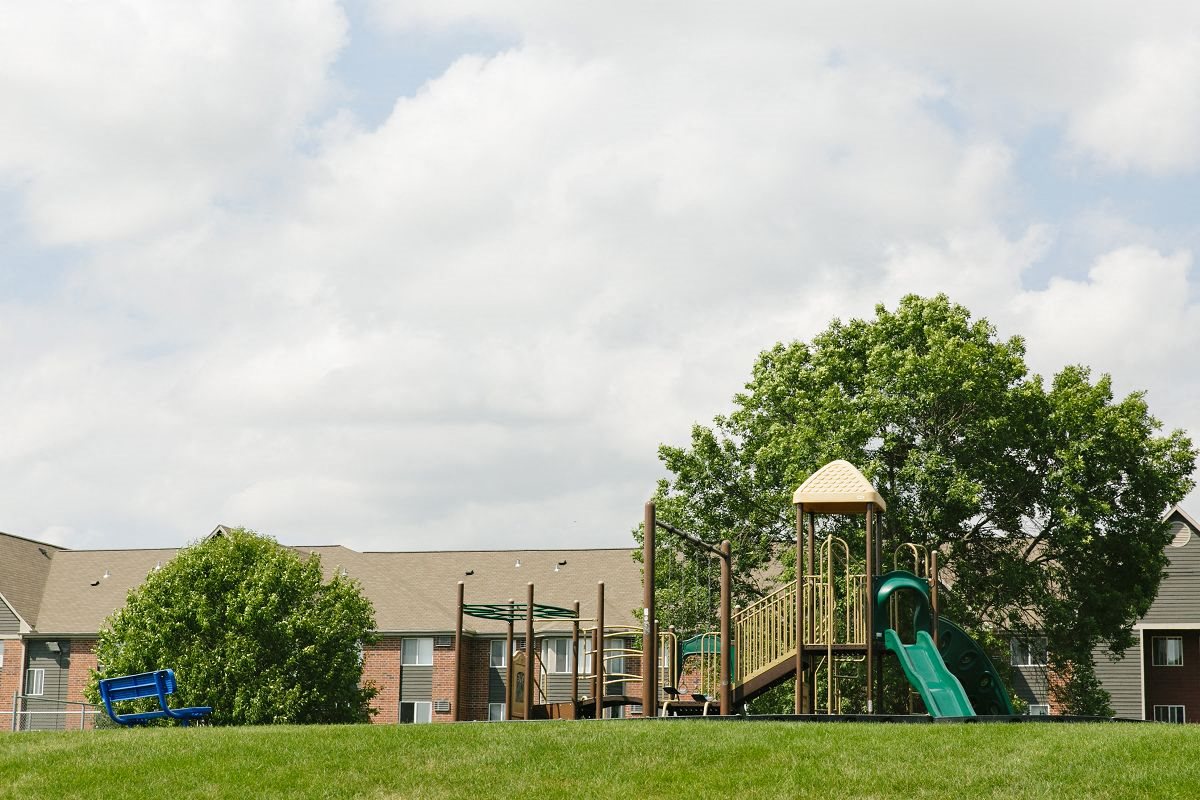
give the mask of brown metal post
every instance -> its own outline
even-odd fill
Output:
[[[572,622],[572,653],[571,657],[572,669],[571,698],[573,705],[578,699],[579,657],[579,622],[580,604],[578,600],[574,602],[573,609],[575,618]]]
[[[461,697],[462,671],[463,631],[465,582],[458,580],[457,589],[457,610],[455,640],[455,663],[453,679],[452,710],[452,721],[461,721],[460,711]]]
[[[514,621],[510,618],[507,623],[507,630],[505,660],[505,713],[504,718],[507,722],[512,720],[513,688],[513,665],[512,660],[514,653]],[[509,604],[511,610],[515,603],[510,597]]]
[[[532,710],[534,699],[534,680],[536,673],[534,666],[535,662],[534,651],[534,583],[528,582],[527,589],[526,640],[525,645],[526,656],[525,661],[525,680],[523,701],[525,709],[524,720],[532,720]]]
[[[656,717],[658,707],[656,679],[657,655],[657,643],[655,632],[656,609],[655,604],[655,564],[656,508],[653,501],[648,501],[644,508],[643,560],[643,640],[641,669],[643,698],[642,717]]]
[[[732,607],[731,597],[732,587],[731,542],[727,539],[720,542],[721,556],[720,618],[721,661],[720,668],[720,709],[723,716],[732,714],[731,656],[732,652]]]
[[[594,661],[594,670],[596,677],[595,708],[595,717],[600,720],[603,716],[604,682],[605,667],[604,662],[604,584],[602,580],[597,586],[596,635],[597,639],[593,657]]]
[[[804,597],[805,593],[804,578],[805,561],[804,557],[805,543],[803,513],[803,504],[797,504],[795,508],[797,533],[796,560],[796,622],[795,639],[797,648],[795,666],[796,679],[794,701],[794,712],[799,715],[806,711],[804,700],[806,685],[806,677],[804,673],[804,631],[805,627],[804,612]]]
[[[939,632],[939,602],[938,589],[939,585],[938,570],[938,554],[936,549],[931,552],[930,575],[931,621],[931,635],[936,646],[940,647]]]
[[[875,573],[875,546],[873,533],[872,504],[866,504],[866,525],[865,540],[866,560],[865,601],[866,651],[866,684],[867,714],[875,713],[875,666],[876,658],[874,632],[873,578]]]

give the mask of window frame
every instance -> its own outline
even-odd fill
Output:
[[[488,721],[505,721],[506,717],[506,703],[502,702],[488,702]],[[499,714],[497,716],[493,716],[494,712]]]
[[[1151,665],[1155,667],[1180,667],[1184,666],[1183,642],[1183,636],[1152,636],[1151,645]],[[1178,642],[1178,659],[1177,663],[1173,663],[1169,660],[1170,650],[1169,644],[1173,641]],[[1163,662],[1159,661],[1158,643],[1161,641],[1166,644],[1163,655]]]
[[[26,673],[25,692],[25,696],[36,697],[42,697],[45,693],[45,668],[29,668]]]
[[[1153,721],[1171,724],[1182,724],[1186,723],[1186,706],[1179,704],[1157,704],[1153,706]],[[1175,716],[1174,710],[1178,710],[1178,720],[1170,718]],[[1166,712],[1160,716],[1160,710]]]
[[[399,724],[427,724],[432,723],[433,704],[432,701],[401,701],[398,708],[399,720]],[[412,713],[412,719],[405,720],[405,706],[411,707]],[[418,719],[418,708],[423,706],[425,719]]]
[[[506,668],[508,665],[509,654],[507,652],[507,639],[491,639],[489,646],[489,667],[494,668]],[[499,655],[499,663],[497,663],[497,655]]]
[[[1050,709],[1049,704],[1039,703],[1031,703],[1028,707],[1027,714],[1030,716],[1050,716]]]
[[[1037,637],[1023,638],[1014,636],[1010,640],[1010,665],[1014,667],[1046,667],[1048,660],[1047,637]]]
[[[571,674],[572,670],[571,637],[548,637],[542,640],[541,656],[544,670],[549,674]],[[558,652],[561,646],[562,653]]]
[[[406,637],[401,639],[401,666],[433,666],[433,637]],[[411,661],[407,660],[409,656],[408,647],[408,642],[415,642],[416,654],[416,661]],[[426,649],[423,643],[428,643],[428,661],[421,661]]]

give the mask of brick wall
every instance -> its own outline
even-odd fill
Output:
[[[453,647],[445,648],[440,648],[435,645],[433,652],[432,698],[434,705],[440,700],[450,700],[453,705],[454,683],[455,651]],[[453,721],[453,708],[448,712],[438,712],[435,707],[431,715],[431,721],[435,723]]]
[[[97,667],[97,660],[95,651],[96,645],[96,639],[75,639],[70,642],[70,658],[67,679],[67,689],[66,700],[76,702],[88,702],[84,692],[89,683],[92,673]],[[85,723],[85,727],[92,728],[93,718],[88,716]],[[68,728],[76,727],[73,721],[68,721]]]
[[[370,705],[379,712],[372,716],[372,722],[380,724],[396,724],[399,719],[399,705],[401,666],[401,638],[384,638],[364,650],[363,673],[363,683],[372,682],[378,691]]]
[[[479,639],[464,637],[464,653],[465,661],[462,691],[462,712],[459,719],[466,720],[488,720],[490,641],[486,639]]]
[[[11,726],[11,699],[14,694],[22,692],[24,688],[21,683],[24,660],[24,647],[19,639],[0,640],[0,647],[3,647],[3,666],[0,670],[0,730],[9,730]]]
[[[1190,723],[1200,721],[1200,639],[1195,631],[1181,630],[1177,631],[1155,630],[1145,632],[1143,658],[1145,682],[1145,713],[1147,719],[1154,719],[1154,705],[1183,705],[1185,709],[1185,720]],[[1183,650],[1183,663],[1179,666],[1154,666],[1153,661],[1153,641],[1155,637],[1181,637]]]

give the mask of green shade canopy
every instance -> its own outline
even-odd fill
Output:
[[[509,622],[523,620],[528,616],[526,603],[487,603],[483,604],[463,604],[463,614],[471,617]],[[533,619],[543,620],[550,619],[573,620],[578,619],[576,613],[571,609],[550,605],[533,603]]]

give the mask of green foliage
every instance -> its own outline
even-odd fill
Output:
[[[176,706],[212,705],[213,724],[332,723],[368,721],[373,687],[360,688],[362,647],[374,640],[374,610],[354,580],[337,575],[325,583],[317,554],[302,560],[295,552],[250,531],[240,529],[188,546],[129,593],[125,606],[108,619],[97,642],[97,658],[103,674],[94,674],[88,694],[98,700],[97,678],[174,668],[179,686],[171,702]]]
[[[1069,714],[1104,717],[1111,717],[1114,713],[1110,703],[1110,695],[1101,685],[1095,673],[1094,666],[1090,661],[1078,663],[1055,663],[1055,671],[1063,680],[1052,687],[1052,698],[1062,707],[1063,713]]]
[[[1048,383],[1027,371],[1021,338],[999,339],[994,328],[944,297],[907,296],[893,312],[879,305],[873,320],[834,321],[810,342],[779,344],[760,355],[732,413],[693,428],[689,446],[661,446],[659,455],[672,476],[658,485],[659,516],[710,541],[731,538],[735,557],[736,601],[745,604],[770,587],[768,566],[784,558],[784,578],[791,579],[794,527],[791,494],[814,471],[833,459],[847,459],[873,481],[889,503],[883,534],[886,553],[905,540],[938,549],[954,590],[943,594],[947,616],[977,631],[985,620],[1016,633],[1038,630],[1048,637],[1051,651],[1074,664],[1088,663],[1094,646],[1105,641],[1118,653],[1131,643],[1131,624],[1148,610],[1164,571],[1167,534],[1161,513],[1191,490],[1197,452],[1182,430],[1162,435],[1140,392],[1115,400],[1109,376],[1093,379],[1087,367],[1067,366]],[[660,619],[690,629],[713,627],[716,601],[706,560],[662,535],[656,582],[660,589]],[[861,534],[849,530],[851,545],[861,551]],[[845,523],[827,521],[823,532]]]

